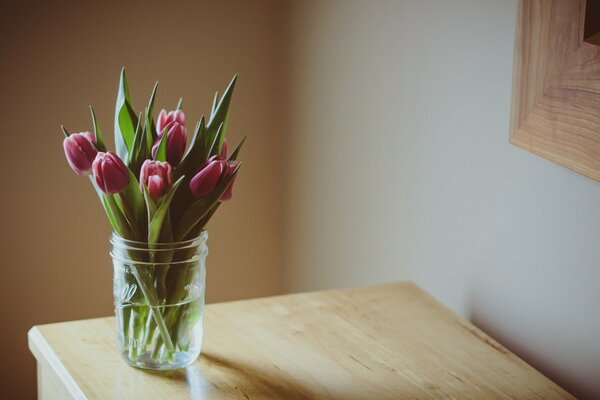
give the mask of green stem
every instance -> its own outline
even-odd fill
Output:
[[[124,194],[123,196],[123,192],[118,193],[118,194],[121,200],[121,202],[123,206],[123,211],[124,213],[129,226],[131,228],[135,238],[138,240],[144,240],[140,237],[140,233],[137,228],[135,219],[133,213],[129,207],[126,200]]]
[[[138,354],[137,347],[135,339],[136,339],[135,333],[136,329],[136,324],[140,321],[137,321],[136,314],[133,312],[133,308],[130,309],[132,315],[129,320],[130,324],[129,328],[130,334],[125,338],[127,339],[126,343],[128,347],[128,356],[131,360],[135,360],[138,358]]]
[[[174,349],[169,332],[165,323],[165,320],[158,307],[158,301],[156,297],[156,293],[152,292],[147,282],[138,271],[138,267],[134,265],[132,271],[139,284],[144,296],[148,302],[150,309],[158,328],[167,349],[172,351]]]

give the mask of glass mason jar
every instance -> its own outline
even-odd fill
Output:
[[[113,232],[110,241],[114,272],[114,299],[118,349],[125,361],[132,366],[146,369],[163,370],[182,368],[192,364],[200,355],[203,333],[203,315],[205,291],[205,260],[208,253],[207,242],[208,234],[204,230],[197,238],[181,242],[149,244],[127,240]]]

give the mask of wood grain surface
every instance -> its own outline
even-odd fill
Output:
[[[586,0],[520,0],[515,49],[511,127],[511,143],[600,181],[600,47],[583,41]]]
[[[164,373],[144,371],[127,366],[120,358],[114,344],[115,329],[113,317],[36,326],[29,333],[29,344],[41,370],[50,369],[64,387],[51,382],[47,392],[41,381],[40,398],[52,398],[54,393],[69,393],[72,398],[106,399],[447,399],[564,399],[573,397],[484,333],[449,310],[410,282],[378,286],[282,296],[209,305],[205,314],[205,337],[203,351],[198,362],[184,370]]]

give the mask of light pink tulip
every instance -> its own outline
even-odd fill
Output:
[[[95,138],[93,134],[89,132],[82,132],[80,133],[75,133],[64,139],[63,144],[64,151],[68,162],[72,169],[79,175],[83,176],[90,175],[92,169],[92,165],[97,153],[95,146]]]
[[[187,140],[185,124],[185,116],[183,111],[179,110],[167,112],[164,108],[159,114],[157,121],[157,128],[158,136],[155,141],[152,151],[153,158],[154,156],[155,158],[162,135],[163,130],[167,128],[167,142],[166,146],[167,160],[172,166],[177,166],[183,157],[187,144]]]
[[[183,111],[179,110],[172,111],[168,112],[166,110],[162,109],[159,114],[157,121],[157,130],[159,134],[161,133],[166,126],[174,122],[176,122],[184,126],[185,126],[185,115]]]
[[[143,185],[145,184],[148,189],[150,195],[155,201],[164,195],[172,185],[172,170],[171,165],[167,162],[163,162],[151,160],[145,160],[141,168],[140,177],[140,189],[143,193]]]
[[[92,165],[93,175],[97,184],[102,191],[107,194],[115,194],[121,192],[129,183],[130,179],[128,169],[120,158],[114,152],[98,152]]]

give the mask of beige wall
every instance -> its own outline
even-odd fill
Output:
[[[208,113],[214,91],[223,90],[235,72],[239,73],[228,137],[235,143],[245,135],[249,136],[241,157],[245,164],[236,183],[233,201],[221,208],[209,226],[208,301],[216,301],[274,294],[281,291],[280,263],[281,212],[277,195],[280,180],[281,90],[284,71],[279,57],[285,38],[281,35],[280,6],[276,1],[244,2],[144,2],[140,1],[90,2],[18,2],[0,17],[2,61],[0,68],[2,117],[0,121],[1,220],[0,303],[3,309],[0,324],[0,385],[3,398],[34,398],[35,364],[26,347],[26,332],[33,324],[109,315],[112,311],[112,269],[108,253],[109,225],[87,180],[75,176],[63,158],[59,127],[62,122],[71,130],[91,129],[87,105],[94,104],[106,136],[112,136],[113,112],[120,67],[126,65],[135,108],[145,104],[155,79],[160,81],[157,106],[173,108],[181,95],[189,125],[193,126],[202,113]]]
[[[600,264],[600,184],[508,144],[508,131],[516,0],[392,1],[312,1],[293,2],[292,89],[290,163],[285,274],[286,290],[299,291],[411,279],[494,336],[525,359],[582,398],[600,398]]]

